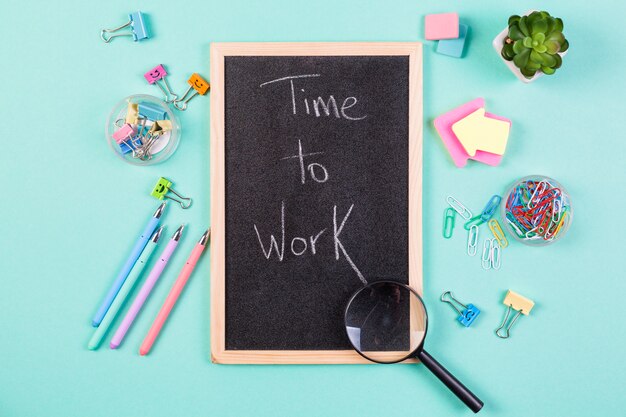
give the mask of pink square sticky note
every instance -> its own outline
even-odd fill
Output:
[[[491,166],[496,166],[502,161],[502,155],[498,155],[493,153],[477,150],[474,156],[469,155],[453,131],[452,126],[457,122],[479,109],[485,107],[485,100],[482,98],[478,98],[435,118],[434,125],[437,131],[449,153],[455,165],[460,168],[464,167],[469,159],[484,163]],[[510,120],[504,117],[485,112],[485,117],[503,121],[511,124]]]
[[[430,40],[455,39],[459,37],[459,19],[457,13],[445,13],[443,14],[431,14],[425,16],[425,39]]]

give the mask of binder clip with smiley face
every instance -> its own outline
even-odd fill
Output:
[[[457,318],[457,320],[466,327],[470,327],[471,325],[476,319],[480,313],[480,310],[472,304],[465,305],[452,296],[451,291],[445,291],[440,298],[441,301],[450,304],[459,315]],[[450,299],[446,299],[447,296]],[[462,310],[458,308],[462,308]]]
[[[186,209],[190,207],[192,203],[192,199],[184,197],[171,188],[172,182],[165,178],[161,176],[156,184],[150,195],[160,200],[169,199],[173,201],[178,202],[183,209]],[[167,195],[168,191],[169,192],[173,193],[178,199]]]
[[[197,73],[193,73],[191,77],[188,80],[189,87],[181,98],[174,101],[173,104],[177,109],[182,111],[186,110],[188,102],[193,98],[199,94],[204,96],[209,90],[210,84],[206,81]],[[189,93],[194,90],[191,94]]]
[[[149,82],[147,83],[155,85],[164,93],[164,101],[168,103],[172,103],[178,99],[178,96],[174,93],[172,91],[168,83],[166,76],[167,76],[167,72],[161,63],[154,68],[144,74],[144,78]]]
[[[149,34],[141,11],[137,11],[128,15],[130,21],[114,29],[101,29],[101,38],[105,43],[109,43],[114,37],[131,36],[135,42],[149,38]],[[130,32],[115,33],[127,27],[130,27]]]

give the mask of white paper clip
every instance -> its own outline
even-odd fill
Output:
[[[484,270],[494,269],[495,270],[500,270],[502,263],[502,252],[501,247],[496,238],[492,239],[485,239],[483,243],[483,250],[481,260],[481,265]],[[468,252],[469,250],[469,241],[468,243]]]
[[[474,225],[473,224],[468,232],[467,250],[467,254],[470,256],[475,256],[477,252],[477,247],[479,232],[478,226]]]
[[[447,203],[464,219],[467,220],[471,219],[472,215],[471,211],[467,208],[455,198],[449,195],[446,199]]]

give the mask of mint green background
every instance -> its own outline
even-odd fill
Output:
[[[137,348],[192,246],[209,223],[209,98],[195,98],[183,115],[183,142],[174,157],[160,166],[140,168],[121,163],[107,147],[102,129],[113,104],[131,93],[161,94],[146,84],[141,74],[158,63],[166,64],[174,91],[182,91],[191,72],[209,75],[209,42],[215,41],[422,41],[424,14],[457,10],[472,30],[466,56],[461,60],[434,54],[434,42],[424,42],[424,261],[425,293],[432,325],[426,345],[431,352],[486,402],[482,416],[623,416],[626,409],[624,343],[624,186],[625,182],[623,46],[625,2],[551,1],[545,8],[564,19],[571,50],[558,74],[526,86],[513,77],[492,49],[491,40],[505,26],[507,17],[542,5],[501,0],[477,1],[244,1],[134,2],[116,0],[103,2],[71,1],[57,2],[5,1],[1,7],[0,48],[1,184],[0,231],[0,416],[313,416],[443,416],[472,414],[421,366],[222,366],[209,363],[209,258],[205,255],[151,355],[140,358]],[[501,271],[482,271],[478,259],[465,256],[465,234],[458,225],[452,240],[441,238],[441,220],[446,195],[454,195],[477,212],[493,193],[502,193],[511,181],[531,173],[545,173],[562,182],[572,194],[576,217],[568,236],[550,248],[530,248],[514,242],[504,251]],[[169,236],[181,221],[189,225],[179,249],[120,350],[87,351],[91,317],[150,212],[158,205],[148,193],[160,175],[172,179],[177,190],[196,199],[188,212],[172,206],[166,217]],[[432,127],[432,118],[478,96],[485,97],[488,111],[513,119],[513,128],[503,165],[495,168],[473,163],[464,169],[455,168]],[[99,29],[124,23],[126,13],[138,9],[150,14],[154,37],[138,44],[122,38],[106,45],[99,40]],[[506,312],[501,300],[509,287],[537,302],[530,316],[520,318],[507,341],[492,334]],[[436,299],[446,289],[481,308],[482,314],[470,330],[456,324],[454,311]]]

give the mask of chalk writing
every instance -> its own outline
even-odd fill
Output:
[[[346,97],[343,101],[340,108],[333,94],[330,94],[326,100],[321,96],[311,99],[304,96],[296,92],[295,84],[294,80],[306,78],[314,78],[321,77],[321,74],[303,74],[301,75],[287,76],[261,83],[259,87],[263,87],[270,84],[282,83],[288,81],[289,84],[290,98],[293,115],[303,114],[298,103],[301,100],[304,104],[306,114],[311,116],[311,106],[308,104],[310,99],[315,117],[328,116],[333,116],[337,119],[344,119],[352,121],[364,120],[368,115],[348,115],[346,111],[352,108],[358,103],[358,99],[353,96]],[[300,88],[300,92],[304,93],[306,89]]]

